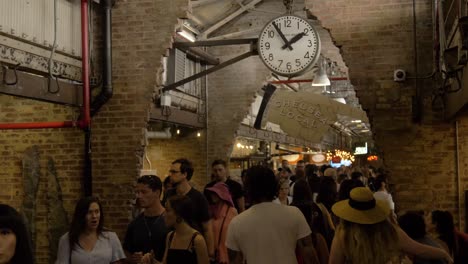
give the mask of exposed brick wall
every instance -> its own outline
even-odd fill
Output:
[[[157,169],[157,175],[163,180],[168,174],[172,162],[177,159],[183,157],[189,159],[192,163],[194,167],[194,174],[191,181],[197,190],[202,190],[208,179],[208,175],[206,169],[206,137],[203,131],[201,137],[197,137],[197,132],[182,136],[181,138],[174,134],[172,139],[150,139],[146,151],[148,157],[151,163],[152,169]],[[144,167],[145,169],[149,169],[149,165],[145,160]]]
[[[459,168],[458,168],[460,180],[461,184],[460,183],[461,201],[462,201],[461,206],[462,210],[461,211],[462,224],[461,226],[464,232],[468,231],[465,226],[467,222],[466,215],[467,211],[466,210],[466,203],[464,203],[465,196],[464,194],[467,189],[468,191],[468,114],[465,110],[457,119],[458,123],[458,162]]]
[[[428,111],[421,126],[411,123],[411,97],[414,93],[414,82],[399,84],[392,82],[393,70],[397,68],[407,69],[410,75],[414,68],[412,33],[412,1],[353,1],[352,5],[346,0],[306,0],[306,5],[331,32],[333,38],[340,47],[362,105],[370,114],[377,141],[396,187],[395,199],[399,210],[445,208],[457,213],[455,124],[436,122]],[[144,145],[143,130],[146,126],[153,92],[159,84],[160,59],[170,45],[176,19],[184,16],[188,0],[119,0],[113,10],[113,50],[114,96],[94,119],[92,126],[94,191],[103,201],[108,227],[122,236],[130,217],[129,202],[134,196],[132,187],[143,162]],[[229,157],[237,128],[246,114],[255,94],[269,73],[257,57],[252,57],[208,76],[209,113],[208,150],[205,150],[204,139],[152,140],[147,150],[154,166],[162,177],[166,175],[171,160],[184,155],[196,164],[195,184],[199,187],[209,179],[204,156],[208,151],[208,163],[217,158]],[[27,147],[38,145],[41,152],[41,162],[46,169],[46,157],[51,156],[55,160],[64,195],[66,209],[70,215],[81,192],[81,180],[83,160],[83,134],[77,129],[0,131],[1,158],[0,185],[0,201],[19,208],[22,200],[21,163],[22,154]],[[0,95],[0,122],[15,122],[70,120],[77,116],[70,108]],[[430,2],[418,0],[418,23],[419,75],[431,72],[431,27]],[[37,255],[39,264],[48,262],[46,232],[46,184],[44,176],[39,185],[37,214],[38,238]],[[459,118],[459,155],[463,190],[468,187],[468,140],[468,118],[463,116]],[[266,23],[273,15],[250,13],[229,24],[232,30],[255,20],[254,26]],[[223,60],[246,50],[238,47],[212,48],[208,50]],[[431,82],[420,81],[421,86],[428,92],[433,88]],[[178,154],[174,149],[185,150]]]
[[[253,56],[209,75],[208,80],[208,162],[221,158],[227,160],[231,154],[235,138],[235,134],[242,120],[247,116],[249,109],[255,98],[255,93],[261,89],[267,79],[271,76],[270,72],[257,56]],[[239,31],[264,25],[276,15],[269,13],[262,13],[254,12],[240,17],[221,29],[219,34]],[[230,46],[210,48],[209,52],[224,61],[249,50],[248,44],[241,46]],[[266,1],[261,7],[270,10],[281,12],[285,9],[280,1]]]
[[[41,174],[37,196],[36,215],[36,228],[37,240],[35,244],[37,263],[48,263],[48,233],[47,210],[48,206],[46,195],[48,190],[46,174],[48,156],[52,158],[55,162],[59,180],[62,188],[65,209],[71,213],[74,207],[76,199],[81,195],[81,179],[83,163],[83,151],[84,135],[79,129],[73,128],[60,129],[16,130],[0,130],[0,187],[0,203],[6,203],[20,210],[24,198],[22,162],[24,151],[33,145],[37,145],[40,153]],[[8,96],[0,94],[0,123],[38,122],[74,120],[77,116],[72,108]]]
[[[92,149],[94,194],[102,199],[107,220],[106,227],[115,231],[122,237],[130,218],[130,207],[126,206],[134,196],[132,187],[139,170],[142,166],[142,157],[144,150],[143,130],[146,126],[153,93],[159,85],[159,76],[162,56],[170,46],[178,16],[184,18],[188,0],[167,1],[163,0],[134,0],[130,1],[118,0],[113,10],[113,70],[114,96],[93,119],[92,128]],[[23,194],[21,176],[21,164],[22,154],[27,147],[38,145],[41,152],[41,162],[45,176],[46,156],[51,156],[56,162],[57,171],[64,195],[65,207],[70,217],[77,200],[81,195],[81,177],[83,170],[83,133],[78,129],[49,129],[45,130],[0,130],[1,153],[0,160],[2,167],[0,175],[2,189],[0,201],[20,208]],[[0,122],[19,122],[71,120],[79,116],[70,108],[0,95]],[[46,194],[47,188],[45,179],[41,179],[39,189],[37,211],[37,264],[48,263],[47,214]],[[95,49],[101,45],[99,40],[100,30],[96,29]],[[96,60],[97,73],[100,63]]]
[[[370,116],[378,147],[383,151],[384,162],[391,174],[391,181],[396,184],[395,197],[397,208],[401,210],[418,209],[430,210],[441,208],[457,213],[456,171],[455,162],[455,131],[453,122],[448,123],[436,121],[429,107],[430,99],[426,97],[422,124],[411,123],[412,115],[411,96],[415,95],[415,81],[408,81],[402,84],[393,82],[392,75],[394,70],[400,68],[407,70],[409,74],[414,76],[414,63],[412,1],[353,1],[352,5],[347,1],[306,0],[306,5],[312,13],[318,17],[324,27],[329,29],[337,45],[341,47],[343,57],[348,66],[351,80],[355,86],[361,103]],[[416,1],[417,25],[417,38],[419,77],[432,72],[432,26],[431,3],[427,1]],[[424,94],[429,94],[434,87],[435,81],[419,81]],[[466,125],[460,129],[466,129]]]
[[[272,73],[267,69],[258,56],[253,56],[212,74],[208,75],[208,138],[209,142],[208,153],[209,161],[218,158],[228,159],[231,154],[236,132],[241,121],[246,117],[250,104],[254,101],[255,92],[260,90]],[[257,5],[259,9],[272,11],[270,12],[249,12],[235,19],[215,32],[215,36],[237,32],[241,32],[263,27],[267,22],[285,12],[285,8],[282,1],[266,0]],[[210,48],[209,52],[224,61],[249,50],[246,44],[244,47],[232,46]],[[333,44],[328,33],[324,30],[317,27],[322,40],[322,54],[331,59],[340,60],[339,50]],[[303,1],[295,1],[294,8],[296,15],[305,16]],[[300,77],[306,79],[312,77],[312,73],[308,72],[305,77]],[[346,71],[346,66],[339,63],[341,70]],[[257,37],[257,34],[249,34],[245,37]],[[309,84],[304,84],[305,90]]]
[[[236,132],[241,122],[247,115],[251,104],[254,100],[255,92],[261,89],[264,82],[267,78],[269,73],[261,62],[257,57],[251,57],[235,64],[227,68],[212,74],[208,78],[208,95],[209,99],[208,106],[208,162],[221,158],[226,160],[231,154]],[[232,52],[230,55],[243,53],[247,49],[241,48],[231,48],[218,48],[211,51],[214,54],[225,60],[225,56],[220,55]]]
[[[144,144],[143,131],[147,125],[150,108],[154,91],[160,84],[159,75],[162,57],[170,46],[178,17],[185,17],[185,12],[188,4],[187,0],[166,1],[162,0],[139,0],[125,1],[121,0],[116,2],[113,12],[113,75],[114,95],[111,99],[94,118],[92,126],[93,132],[93,177],[94,191],[103,201],[108,218],[107,227],[115,231],[122,238],[130,218],[129,201],[134,197],[133,185],[138,174],[143,165]]]

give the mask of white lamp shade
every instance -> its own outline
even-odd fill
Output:
[[[313,80],[312,85],[313,86],[327,86],[331,85],[331,83],[324,69],[322,68],[321,67],[318,73]]]
[[[178,34],[184,38],[190,41],[190,42],[194,42],[196,41],[196,37],[191,33],[185,30],[185,29],[181,29],[177,31]]]

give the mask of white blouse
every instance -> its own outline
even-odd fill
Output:
[[[90,252],[86,251],[77,244],[71,254],[71,262],[74,264],[108,264],[126,258],[125,254],[121,245],[120,241],[115,233],[104,231],[99,237],[94,247]],[[69,238],[68,232],[60,238],[56,261],[55,264],[70,264],[70,255]]]

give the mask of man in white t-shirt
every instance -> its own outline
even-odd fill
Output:
[[[242,264],[245,259],[247,263],[262,264],[292,264],[297,263],[295,251],[297,247],[306,264],[318,263],[317,255],[313,247],[311,236],[311,231],[302,213],[296,207],[279,205],[271,202],[275,195],[277,189],[277,185],[274,174],[270,169],[259,166],[254,166],[247,171],[246,187],[248,195],[253,204],[250,208],[237,216],[232,220],[229,226],[226,241],[226,245],[228,249],[230,264]]]
[[[393,200],[392,196],[387,189],[387,180],[385,175],[379,175],[378,177],[377,175],[375,182],[375,186],[377,190],[374,194],[374,198],[377,200],[381,200],[387,203],[388,206],[391,210],[391,214],[396,220],[396,216],[394,212],[395,208],[395,204]]]

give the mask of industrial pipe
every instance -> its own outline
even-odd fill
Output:
[[[149,139],[171,139],[172,137],[172,133],[171,135],[170,128],[168,127],[163,130],[165,131],[147,131],[146,133],[146,137]]]
[[[81,26],[82,40],[81,38],[82,46],[82,72],[83,94],[83,101],[82,118],[80,121],[80,128],[87,129],[91,123],[90,110],[90,98],[89,75],[89,37],[88,30],[89,26],[88,15],[88,0],[81,0]]]
[[[32,129],[51,128],[58,128],[75,127],[79,124],[78,123],[74,121],[66,121],[64,122],[42,122],[22,123],[6,123],[0,124],[0,129]]]
[[[93,100],[91,108],[91,116],[93,116],[99,111],[102,106],[108,102],[113,95],[112,74],[112,11],[112,0],[105,0],[100,2],[104,3],[103,4],[104,11],[103,22],[104,42],[103,75],[103,82],[102,89],[98,96]]]
[[[88,61],[89,57],[88,34],[88,0],[81,0],[81,20],[82,42],[82,71],[83,93],[83,99],[82,118],[78,121],[47,122],[16,123],[0,123],[0,129],[33,129],[54,128],[58,128],[79,127],[85,129],[89,127],[91,118],[90,117],[90,107],[89,100],[90,96],[89,85],[89,70]]]

